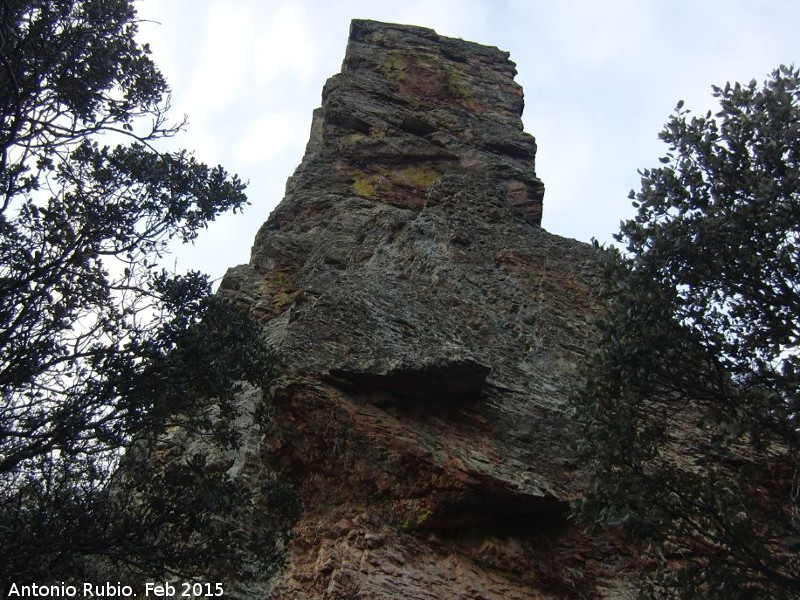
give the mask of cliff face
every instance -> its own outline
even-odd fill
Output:
[[[522,129],[523,95],[507,52],[442,36],[423,28],[354,20],[342,71],[325,84],[322,107],[315,112],[307,154],[287,185],[286,196],[257,235],[249,264],[230,269],[220,288],[260,319],[281,360],[280,376],[270,394],[275,423],[274,432],[248,450],[248,460],[266,463],[295,485],[306,507],[287,547],[287,566],[259,597],[310,599],[498,599],[598,596],[620,575],[620,565],[603,560],[615,554],[610,542],[588,538],[565,518],[569,501],[579,496],[585,484],[569,450],[573,435],[565,404],[591,336],[593,256],[590,246],[549,234],[539,227],[544,187],[534,172],[535,140]]]

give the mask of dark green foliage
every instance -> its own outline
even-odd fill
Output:
[[[619,526],[641,542],[660,566],[647,588],[653,596],[685,598],[794,598],[800,594],[800,514],[800,421],[800,72],[781,66],[760,88],[755,82],[713,88],[721,110],[695,118],[680,104],[660,136],[670,147],[660,167],[643,171],[641,192],[631,195],[639,214],[623,225],[619,239],[626,251],[604,250],[606,314],[599,324],[603,339],[590,365],[589,379],[575,405],[585,434],[580,448],[595,474],[593,488],[577,512],[589,522]]]
[[[99,564],[116,570],[125,565],[128,573],[156,575],[167,570],[187,576],[224,564],[230,569],[238,546],[230,523],[244,518],[263,497],[249,488],[249,480],[227,477],[219,459],[210,464],[209,455],[232,452],[240,447],[239,410],[235,402],[245,380],[258,385],[267,382],[272,357],[260,338],[259,327],[218,297],[206,296],[195,310],[203,320],[186,328],[175,318],[164,327],[174,329],[167,349],[162,348],[163,337],[138,353],[146,367],[136,373],[119,375],[114,380],[126,387],[106,410],[115,412],[116,438],[87,431],[94,450],[73,451],[66,461],[63,455],[43,454],[26,463],[27,470],[5,480],[4,501],[0,514],[4,528],[0,552],[7,578],[15,579],[97,577]],[[273,520],[258,529],[259,540],[248,538],[247,544],[260,544],[265,572],[277,563],[276,538],[286,523]],[[115,458],[136,433],[135,446],[125,454],[120,471]],[[184,440],[187,436],[199,439],[190,453]],[[180,294],[174,295],[184,309],[192,305]],[[203,543],[189,543],[199,533]],[[225,552],[213,551],[216,546],[225,546]]]
[[[179,547],[154,534],[165,521],[188,518],[191,506],[174,504],[190,483],[169,467],[161,475],[141,472],[144,488],[159,480],[163,514],[124,519],[113,512],[115,491],[108,484],[120,457],[133,438],[157,435],[174,415],[186,415],[173,426],[212,432],[215,443],[225,449],[237,445],[233,398],[242,381],[261,386],[266,380],[271,359],[258,327],[223,300],[212,296],[209,281],[202,274],[170,275],[158,266],[171,240],[190,241],[219,214],[245,205],[244,185],[220,167],[209,168],[184,151],[160,152],[153,144],[178,132],[180,125],[167,125],[168,87],[136,36],[136,15],[131,0],[1,0],[0,5],[0,566],[3,581],[76,576],[85,571],[87,557],[104,556],[124,563],[167,566]],[[208,506],[195,502],[196,517],[202,521],[214,507],[227,508],[232,492],[227,482],[209,480]]]

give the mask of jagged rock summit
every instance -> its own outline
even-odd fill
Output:
[[[355,20],[341,72],[326,83],[304,159],[287,184],[286,195],[256,237],[250,263],[230,270],[220,287],[261,321],[280,358],[280,374],[268,397],[274,408],[275,431],[249,449],[248,460],[266,464],[294,484],[306,506],[286,549],[287,566],[256,596],[285,599],[517,599],[614,596],[621,565],[602,562],[615,552],[605,540],[589,539],[565,517],[569,501],[579,496],[586,484],[571,454],[572,429],[565,405],[592,333],[587,319],[596,308],[592,299],[593,251],[588,245],[551,235],[540,227],[544,187],[535,172],[535,141],[522,127],[523,94],[506,51],[440,36],[430,29]]]

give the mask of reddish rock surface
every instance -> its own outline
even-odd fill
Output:
[[[271,580],[241,587],[243,595],[281,599],[505,599],[622,597],[630,562],[612,540],[589,536],[567,518],[569,502],[579,497],[586,484],[570,448],[575,436],[566,405],[591,338],[593,252],[589,245],[551,235],[540,228],[544,187],[535,174],[536,143],[522,128],[523,95],[507,52],[442,36],[423,28],[354,20],[342,72],[329,80],[315,116],[305,158],[287,184],[286,196],[257,235],[250,263],[230,270],[220,288],[261,320],[280,357],[280,375],[267,398],[274,408],[274,428],[265,439],[248,447],[248,458],[292,481],[306,506],[286,545],[287,566]]]

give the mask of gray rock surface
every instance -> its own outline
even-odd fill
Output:
[[[544,187],[535,174],[535,141],[522,127],[523,95],[507,52],[442,36],[423,28],[354,20],[341,73],[329,79],[314,120],[305,158],[287,184],[286,195],[257,235],[249,264],[230,269],[220,286],[262,322],[281,359],[281,375],[271,392],[276,428],[260,450],[262,459],[296,485],[307,507],[289,543],[287,567],[270,586],[270,598],[389,599],[590,597],[608,594],[622,572],[613,540],[592,539],[565,518],[569,500],[579,497],[586,484],[570,450],[574,435],[565,404],[593,335],[588,319],[597,309],[591,293],[595,269],[591,246],[546,233],[540,226]]]

